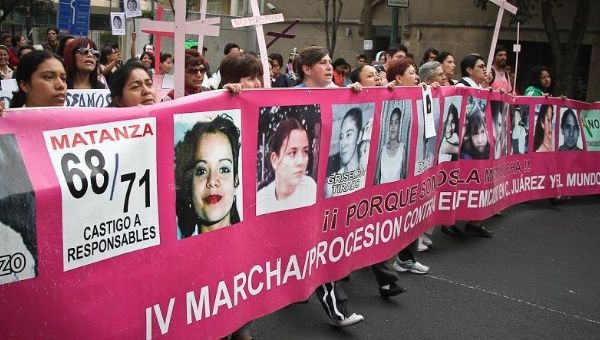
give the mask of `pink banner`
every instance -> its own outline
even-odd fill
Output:
[[[0,314],[7,338],[110,338],[169,337],[220,338],[251,320],[308,297],[319,284],[341,278],[353,270],[390,258],[432,225],[485,218],[512,205],[533,199],[600,193],[600,105],[553,98],[516,97],[465,88],[433,89],[431,96],[412,86],[393,90],[367,88],[356,95],[347,89],[318,89],[248,90],[234,97],[225,92],[210,92],[148,107],[91,109],[87,108],[36,109],[9,112],[0,121]]]

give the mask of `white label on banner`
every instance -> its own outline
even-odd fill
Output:
[[[174,76],[170,74],[165,74],[162,80],[162,89],[173,89],[174,87]]]
[[[68,89],[64,107],[104,107],[108,106],[111,102],[110,89]]]
[[[373,48],[373,40],[364,40],[363,43],[363,50],[372,50]]]
[[[278,14],[274,14],[259,16],[247,17],[235,19],[232,19],[231,22],[233,28],[237,28],[242,27],[254,25],[263,25],[271,23],[281,22],[284,21],[283,14],[279,13]]]
[[[158,218],[156,166],[156,125],[155,118],[144,118],[132,120],[85,126],[43,132],[52,163],[60,184],[62,194],[63,258],[65,271],[134,251],[160,244]]]
[[[425,127],[425,138],[430,138],[436,136],[436,129],[433,114],[432,104],[433,105],[431,90],[431,86],[427,86],[426,89],[422,90],[423,105],[423,109],[425,120],[424,119]]]

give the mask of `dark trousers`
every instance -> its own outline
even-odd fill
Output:
[[[418,247],[418,239],[414,241],[409,245],[403,249],[398,253],[398,258],[402,261],[406,261],[411,260],[415,262],[416,262],[415,255],[417,251]]]
[[[334,319],[343,320],[349,316],[348,307],[348,299],[344,291],[340,285],[340,281],[334,281],[323,284],[316,289],[316,294],[326,313],[329,317]]]
[[[372,264],[371,268],[375,276],[379,286],[382,286],[394,283],[399,279],[395,271],[387,265],[386,261],[384,261],[373,265]]]

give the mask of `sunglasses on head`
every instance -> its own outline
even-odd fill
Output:
[[[206,74],[206,69],[203,67],[197,67],[193,68],[187,68],[185,71],[186,73],[191,74],[197,74],[199,72],[204,74],[205,72]]]
[[[80,47],[77,51],[80,54],[85,55],[90,54],[97,58],[101,57],[100,56],[100,52],[96,50],[89,48]]]

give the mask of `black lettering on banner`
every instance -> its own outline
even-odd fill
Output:
[[[129,181],[128,187],[126,192],[123,209],[123,213],[128,213],[128,208],[131,191],[134,181],[135,181],[136,173],[129,173],[121,175],[121,182]],[[138,182],[138,187],[144,185],[145,201],[145,207],[150,207],[150,196],[149,169],[146,169],[144,174]]]
[[[18,252],[18,253],[0,256],[0,276],[2,276],[19,273],[25,269],[26,265],[26,259],[23,253]]]
[[[80,169],[76,168],[69,169],[69,162],[73,162],[76,164],[80,164],[79,158],[73,153],[65,153],[61,160],[61,168],[67,184],[67,186],[71,194],[74,198],[78,199],[84,196],[87,190],[88,183],[85,174]],[[78,190],[73,182],[73,177],[78,177],[81,181],[81,188]]]

